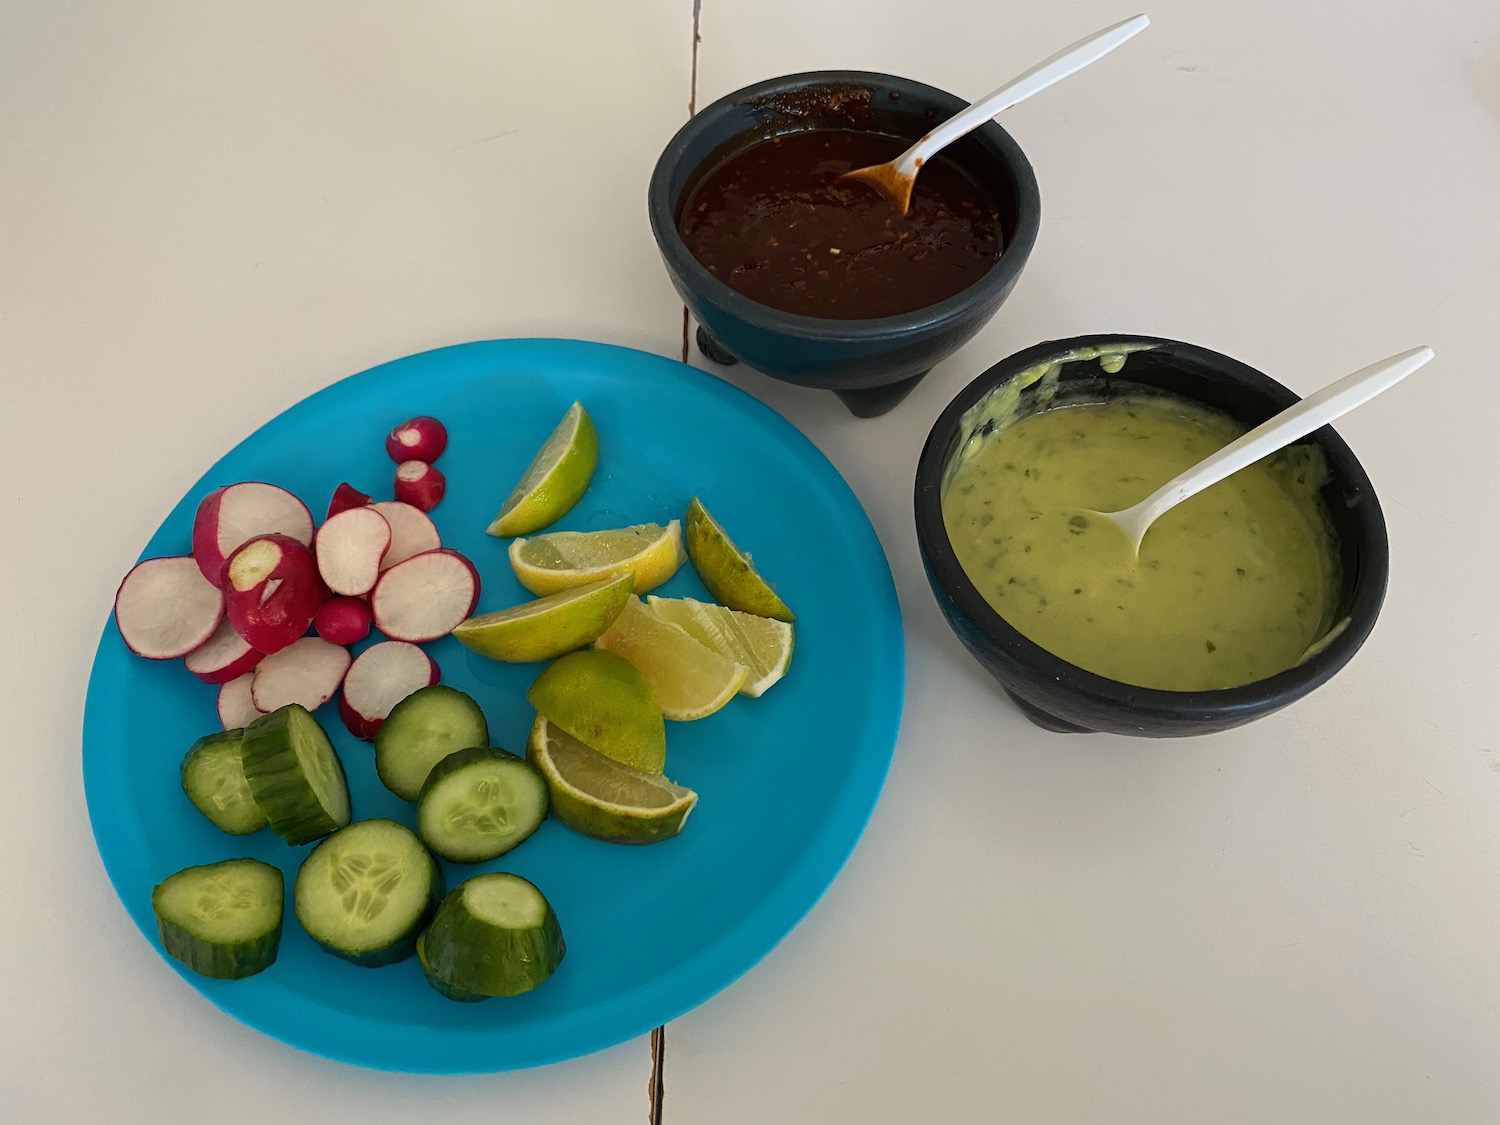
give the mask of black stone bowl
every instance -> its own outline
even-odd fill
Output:
[[[865,129],[915,139],[967,105],[961,98],[917,82],[883,74],[853,71],[818,71],[777,78],[738,90],[697,113],[676,134],[660,156],[649,184],[648,205],[651,227],[673,285],[700,324],[698,344],[705,357],[724,364],[741,360],[756,370],[789,383],[835,391],[856,416],[884,414],[902,400],[929,369],[965,343],[991,318],[1013,287],[1033,247],[1040,222],[1040,197],[1033,170],[1021,150],[999,124],[990,122],[943,150],[991,192],[999,207],[1004,250],[989,272],[954,297],[906,314],[859,320],[816,318],[771,309],[737,293],[705,269],[688,250],[677,230],[677,208],[698,179],[731,153],[761,138],[800,129],[823,127]]]
[[[965,646],[1036,725],[1058,732],[1101,732],[1156,737],[1212,733],[1249,722],[1300,699],[1335,675],[1352,657],[1372,630],[1383,600],[1388,576],[1388,541],[1383,515],[1368,478],[1347,446],[1329,426],[1305,438],[1322,449],[1331,479],[1321,492],[1336,536],[1341,565],[1341,583],[1331,629],[1299,665],[1260,681],[1231,689],[1177,692],[1131,686],[1089,672],[1060,659],[1017,632],[981,597],[956,559],[941,513],[941,490],[947,464],[966,439],[983,425],[969,409],[1015,377],[1070,351],[1135,343],[1151,345],[1151,349],[1129,353],[1119,374],[1105,374],[1096,358],[1063,362],[1052,405],[1070,400],[1103,401],[1121,393],[1166,392],[1224,412],[1251,428],[1296,402],[1299,396],[1257,370],[1206,348],[1159,338],[1106,334],[1045,342],[999,362],[964,388],[935,422],[920,457],[915,484],[915,517],[919,547],[932,589],[947,620]],[[1022,412],[1047,406],[1045,380],[1021,391]]]

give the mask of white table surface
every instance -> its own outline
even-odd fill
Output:
[[[741,368],[712,370],[777,408],[825,451],[858,493],[885,545],[902,602],[908,642],[906,709],[888,783],[860,847],[819,905],[756,969],[666,1030],[660,1120],[673,1122],[1490,1123],[1500,1118],[1500,612],[1494,332],[1500,304],[1500,7],[1476,0],[1443,3],[1162,0],[1141,39],[1003,118],[1037,169],[1045,218],[1032,260],[998,318],[889,416],[857,422],[831,396],[775,384]],[[682,314],[649,237],[643,201],[648,171],[693,98],[693,0],[389,3],[9,1],[0,4],[0,389],[6,445],[0,607],[5,811],[0,837],[0,1122],[59,1123],[527,1121],[534,1124],[651,1120],[649,1039],[539,1070],[453,1079],[384,1074],[322,1061],[251,1032],[208,1005],[140,938],[103,875],[83,805],[78,746],[86,675],[114,587],[162,517],[209,463],[263,421],[324,384],[385,359],[468,338],[580,336],[681,356]],[[1335,682],[1277,716],[1212,738],[1164,742],[1048,735],[1025,722],[946,630],[923,578],[911,526],[910,479],[927,426],[956,390],[991,363],[1038,340],[1104,330],[1173,335],[1238,356],[1302,391],[1417,342],[1437,348],[1430,368],[1339,425],[1376,484],[1390,526],[1393,582],[1375,634]],[[767,76],[828,66],[893,71],[972,97],[1126,10],[1104,2],[702,0],[696,104]]]

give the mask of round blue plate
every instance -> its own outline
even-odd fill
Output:
[[[830,463],[792,425],[748,395],[687,366],[653,355],[599,344],[557,340],[502,340],[461,345],[396,360],[338,382],[271,420],[212,467],[170,513],[142,556],[188,553],[192,514],[203,494],[226,482],[263,479],[296,492],[319,518],[339,481],[389,497],[393,467],[382,446],[389,427],[414,414],[434,414],[449,426],[448,495],[432,514],[446,544],[468,555],[482,576],[479,612],[528,599],[508,569],[504,542],[483,531],[536,449],[575,398],[585,403],[600,432],[600,462],[587,494],[556,528],[587,530],[680,518],[697,494],[799,615],[789,675],[759,700],[741,696],[706,720],[668,724],[667,774],[700,793],[698,807],[681,837],[644,848],[613,845],[578,836],[551,819],[518,850],[489,864],[443,867],[450,887],[479,870],[511,870],[537,883],[555,907],[566,937],[567,955],[554,977],[529,994],[472,1005],[449,1002],[427,987],[414,960],[370,971],[321,952],[287,913],[278,961],[264,973],[235,983],[200,978],[168,959],[209,1001],[250,1026],[306,1051],[361,1065],[411,1072],[490,1072],[548,1063],[624,1042],[694,1007],[750,969],[809,911],[851,851],[876,801],[895,741],[904,680],[898,602],[883,551],[858,501]],[[83,761],[87,804],[103,862],[131,917],[159,949],[149,895],[154,884],[180,868],[248,854],[281,867],[290,885],[307,848],[290,848],[267,830],[244,838],[221,834],[191,806],[178,785],[179,760],[195,737],[218,728],[214,690],[193,678],[178,661],[151,662],[129,655],[111,622],[105,629],[90,678],[84,726]],[[447,638],[426,646],[441,666],[443,681],[471,693],[485,710],[495,744],[522,752],[533,715],[523,693],[540,666],[489,663]],[[380,786],[369,746],[347,735],[331,704],[317,712],[345,763],[356,817],[387,816],[411,825],[414,810]],[[687,564],[658,594],[708,598]]]

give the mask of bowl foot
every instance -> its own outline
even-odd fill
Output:
[[[905,399],[928,372],[924,371],[898,382],[872,388],[849,390],[839,390],[834,392],[856,417],[871,418],[885,414]]]
[[[714,363],[725,366],[731,366],[738,363],[739,359],[731,353],[700,324],[696,328],[695,339],[698,350],[704,357]]]
[[[1004,689],[1006,693],[1026,717],[1036,725],[1046,730],[1058,733],[1095,733],[1087,728],[1070,723],[1054,716],[1017,696],[1008,689]]]

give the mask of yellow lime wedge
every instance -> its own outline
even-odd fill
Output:
[[[789,623],[687,598],[666,599],[651,595],[648,599],[650,609],[660,619],[680,627],[697,641],[747,669],[748,674],[739,693],[756,698],[782,678],[789,666],[793,648],[793,626]]]
[[[574,402],[543,444],[487,529],[489,534],[504,537],[530,534],[554,522],[574,506],[586,490],[597,463],[598,439],[593,422],[580,403]]]
[[[661,619],[638,598],[632,597],[612,624],[593,642],[596,649],[614,653],[630,661],[646,678],[666,719],[683,721],[702,718],[720,709],[737,694],[747,675],[746,668],[697,641],[682,628]]]
[[[655,588],[676,573],[684,560],[680,521],[674,520],[667,525],[643,524],[617,529],[588,532],[563,531],[514,540],[509,547],[509,560],[520,583],[535,594],[546,595],[628,572],[634,574],[633,591],[639,594]]]
[[[626,659],[613,653],[583,649],[558,658],[541,671],[526,692],[529,701],[548,721],[602,754],[643,772],[660,775],[665,762],[665,734],[662,712],[645,677]]]
[[[697,498],[692,497],[686,516],[686,552],[701,580],[715,599],[732,609],[789,622],[795,620],[795,615],[756,570],[747,554],[740,550]]]
[[[472,650],[491,659],[510,662],[546,661],[590,643],[616,619],[630,597],[631,575],[622,574],[497,611],[470,617],[455,628],[452,635]]]

